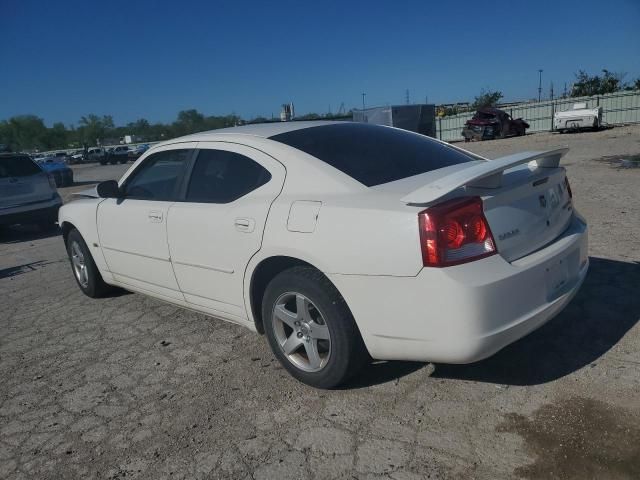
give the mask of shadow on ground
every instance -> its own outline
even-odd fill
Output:
[[[359,373],[340,388],[345,390],[365,388],[375,385],[386,383],[403,377],[428,366],[428,364],[419,362],[387,361],[376,361],[362,369]]]
[[[640,282],[640,264],[591,257],[589,272],[581,289],[568,306],[555,318],[538,330],[509,346],[486,360],[468,365],[453,365],[437,364],[431,377],[476,381],[520,386],[541,384],[558,379],[586,366],[595,365],[600,357],[613,347],[640,319],[640,297],[636,289]],[[375,362],[366,368],[343,388],[362,388],[388,382],[410,374],[426,366],[426,364],[415,362]]]
[[[558,379],[584,367],[596,364],[599,358],[614,346],[640,319],[640,297],[636,289],[640,283],[640,266],[637,262],[631,263],[591,257],[590,270],[580,291],[564,311],[543,327],[504,349],[488,359],[471,365],[437,365],[433,376],[439,378],[460,379],[520,386],[541,384]]]

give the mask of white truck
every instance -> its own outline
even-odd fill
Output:
[[[578,130],[586,128],[590,128],[597,130],[602,124],[602,116],[603,110],[601,106],[593,108],[587,108],[587,103],[575,103],[571,110],[556,112],[554,115],[554,129],[562,133],[569,130]]]

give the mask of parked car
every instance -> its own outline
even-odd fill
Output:
[[[120,146],[112,147],[107,149],[104,157],[100,161],[101,165],[122,163],[121,164],[127,163],[128,160],[129,148],[130,147],[122,145]]]
[[[77,285],[89,297],[105,296],[114,285],[264,332],[275,355],[292,376],[315,387],[332,388],[352,376],[368,359],[468,363],[483,359],[541,326],[564,308],[582,284],[588,268],[586,221],[575,211],[565,169],[558,165],[567,149],[517,154],[491,160],[420,134],[383,126],[348,122],[288,122],[245,126],[196,134],[166,142],[147,151],[119,182],[105,181],[61,209],[59,219]]]
[[[554,115],[554,128],[561,133],[571,130],[576,131],[587,128],[589,129],[598,130],[602,124],[603,107],[599,106],[592,108],[587,108],[587,104],[583,102],[574,104],[572,110],[557,112]]]
[[[76,150],[69,155],[68,160],[69,164],[75,164],[84,163],[85,161],[85,157],[84,150]]]
[[[54,227],[57,221],[58,210],[63,202],[57,192],[56,185],[52,177],[44,171],[27,154],[0,153],[0,226],[16,224],[37,224],[45,228]]]
[[[483,140],[499,138],[504,138],[508,136],[516,136],[525,135],[529,124],[521,118],[516,119],[512,119],[510,115],[502,110],[496,108],[489,107],[479,109],[470,120],[467,121],[462,131],[462,135],[466,141],[477,140]]]
[[[89,148],[87,153],[87,157],[86,161],[91,162],[98,162],[102,160],[105,156],[105,150],[99,147],[94,147],[96,148]]]
[[[142,145],[138,145],[132,149],[128,151],[128,156],[130,160],[135,160],[138,158],[145,152],[149,149],[149,145],[145,144],[140,144]]]
[[[37,162],[43,170],[51,175],[54,180],[57,187],[64,187],[73,185],[73,170],[68,166],[63,158],[58,156],[51,156],[37,159]]]

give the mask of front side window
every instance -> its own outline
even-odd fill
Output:
[[[125,198],[165,201],[175,200],[178,182],[193,151],[189,149],[178,149],[159,152],[148,157],[140,167],[135,170],[124,186]]]
[[[220,150],[204,149],[199,152],[188,186],[185,200],[189,202],[214,203],[229,203],[243,196],[265,184],[270,180],[271,176],[267,170],[256,162],[242,155],[232,152]]]

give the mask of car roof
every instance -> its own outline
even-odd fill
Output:
[[[273,122],[225,128],[202,132],[193,134],[168,141],[167,143],[174,143],[177,141],[206,141],[221,135],[247,135],[262,138],[268,138],[282,133],[319,126],[349,123],[342,121],[293,121],[289,122]]]

